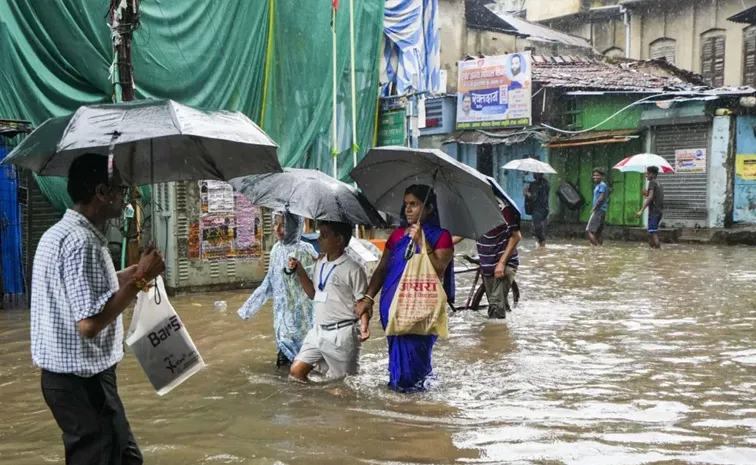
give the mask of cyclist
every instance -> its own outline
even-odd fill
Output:
[[[519,256],[516,248],[522,237],[520,229],[520,214],[512,207],[499,199],[499,203],[505,222],[487,233],[477,241],[477,246],[480,263],[480,269],[489,304],[488,311],[489,318],[506,319],[506,312],[511,311],[508,299],[509,293],[512,287],[519,264]]]

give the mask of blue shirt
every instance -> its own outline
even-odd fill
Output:
[[[599,200],[600,195],[603,193],[604,195],[604,199],[601,205],[598,209],[601,211],[606,212],[608,207],[608,187],[606,183],[602,181],[595,187],[593,195],[593,208],[595,208]]]
[[[91,224],[87,218],[72,210],[68,210],[62,219],[42,236],[35,255],[32,274],[32,289],[30,309],[31,319],[31,349],[33,362],[37,366],[48,371],[90,377],[110,368],[123,358],[123,334],[122,315],[93,338],[87,339],[79,333],[78,322],[96,315],[101,312],[108,301],[119,289],[118,278],[108,250],[106,237]]]

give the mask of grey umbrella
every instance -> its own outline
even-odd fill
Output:
[[[383,221],[379,213],[356,188],[318,171],[303,169],[286,168],[283,173],[276,173],[248,176],[234,179],[230,182],[235,189],[245,195],[253,204],[279,211],[286,211],[311,219],[365,225],[382,225]]]
[[[127,182],[137,185],[185,180],[226,180],[243,175],[282,171],[276,155],[277,146],[255,123],[239,112],[198,110],[169,100],[145,100],[127,103],[83,106],[71,115],[48,120],[20,143],[2,162],[29,169],[40,175],[67,176],[70,164],[80,154],[91,152],[107,155],[113,151],[114,162]]]
[[[406,188],[413,184],[422,184],[434,187],[437,196],[441,226],[455,235],[474,239],[480,237],[492,229],[503,223],[503,218],[491,185],[486,177],[478,171],[455,160],[439,150],[409,149],[405,147],[378,147],[370,150],[366,156],[351,173],[351,177],[355,180],[366,196],[378,209],[400,215]]]

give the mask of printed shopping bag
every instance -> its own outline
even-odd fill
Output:
[[[155,286],[148,291],[139,293],[126,343],[130,348],[159,396],[163,396],[195,374],[205,366],[204,362],[181,320],[168,300],[162,278],[158,276]]]
[[[440,280],[433,266],[427,251],[424,233],[420,254],[415,254],[407,263],[390,307],[388,324],[386,330],[386,335],[437,335],[441,337],[448,337],[447,297]]]

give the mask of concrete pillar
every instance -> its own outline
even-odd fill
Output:
[[[712,140],[708,163],[707,190],[707,201],[708,221],[707,228],[725,228],[727,187],[731,181],[729,178],[728,157],[731,141],[731,126],[732,122],[730,116],[714,116],[712,126]]]

